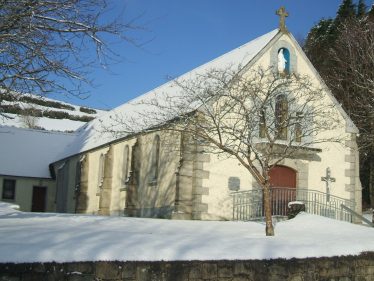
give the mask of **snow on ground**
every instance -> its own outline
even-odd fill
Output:
[[[278,223],[275,228],[276,236],[267,238],[264,234],[264,225],[260,223],[246,222],[173,221],[169,220],[60,214],[42,213],[25,213],[14,210],[9,204],[0,202],[0,262],[41,262],[54,261],[58,262],[110,260],[131,261],[178,260],[262,259],[281,258],[297,258],[359,254],[364,251],[374,251],[374,228],[350,224],[304,213],[298,215],[295,219]]]

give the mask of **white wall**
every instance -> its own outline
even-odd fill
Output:
[[[0,199],[1,201],[14,203],[20,206],[20,211],[27,211],[27,212],[31,211],[32,202],[33,186],[39,186],[47,188],[46,201],[46,212],[55,212],[55,181],[48,179],[28,178],[5,176],[0,176]],[[3,179],[11,179],[16,181],[15,192],[15,200],[8,200],[2,199],[3,185]]]

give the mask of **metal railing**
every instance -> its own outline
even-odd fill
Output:
[[[300,201],[304,203],[306,208],[306,212],[313,214],[350,222],[352,221],[352,214],[341,207],[342,204],[354,210],[355,205],[354,201],[331,195],[316,190],[306,189],[285,188],[273,187],[271,190],[272,216],[287,216],[288,207],[288,203],[292,201]],[[231,193],[233,200],[233,220],[239,220],[243,221],[260,219],[264,216],[263,205],[263,194],[262,189],[255,189],[257,190],[241,191]]]
[[[353,216],[354,216],[360,220],[362,222],[366,223],[368,226],[373,227],[374,227],[374,223],[371,221],[367,219],[363,216],[343,204],[342,203],[341,208],[342,208],[348,212]]]

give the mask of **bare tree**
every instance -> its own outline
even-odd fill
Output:
[[[19,116],[21,122],[23,126],[23,127],[33,129],[38,129],[40,128],[38,125],[39,118],[34,114],[35,108],[31,107],[29,108],[23,109],[22,112],[23,114]]]
[[[92,66],[100,65],[105,67],[113,59],[117,59],[116,55],[109,46],[109,40],[116,39],[133,43],[127,35],[127,31],[137,28],[131,21],[125,23],[121,17],[113,19],[104,16],[112,8],[106,0],[87,0],[83,1],[69,0],[0,0],[0,88],[2,92],[43,94],[52,93],[60,93],[78,95],[83,95],[82,84],[91,83],[87,75]]]
[[[309,150],[316,151],[315,145],[326,142],[340,142],[344,136],[337,135],[331,136],[331,131],[337,128],[341,119],[337,109],[322,89],[316,88],[308,77],[297,75],[286,75],[280,74],[272,69],[266,70],[260,69],[243,73],[241,68],[235,69],[230,68],[223,70],[213,70],[192,77],[173,80],[173,91],[158,93],[134,102],[135,106],[139,106],[139,115],[131,117],[112,116],[112,120],[116,120],[117,124],[113,126],[118,131],[120,123],[123,131],[127,133],[143,131],[157,128],[188,133],[205,146],[205,150],[235,158],[245,167],[263,190],[266,222],[266,235],[274,235],[272,218],[269,171],[281,161],[286,158],[299,156]]]

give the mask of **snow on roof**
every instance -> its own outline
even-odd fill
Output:
[[[69,143],[74,139],[75,135],[66,133],[27,129],[4,126],[0,126],[0,153],[1,157],[0,166],[0,175],[28,177],[47,178],[51,177],[49,170],[48,164],[58,160],[58,156],[66,146]]]
[[[291,220],[280,222],[275,225],[275,236],[265,237],[265,224],[257,222],[209,221],[188,221],[116,217],[43,213],[25,213],[14,210],[9,204],[0,202],[0,262],[62,262],[85,261],[149,261],[172,260],[216,260],[296,258],[349,255],[356,255],[366,251],[374,251],[374,228],[349,223],[303,213]]]
[[[138,104],[142,101],[145,103],[155,98],[161,103],[167,97],[179,97],[181,91],[170,81],[153,90],[150,91],[112,110],[93,120],[86,125],[77,130],[77,137],[66,149],[60,156],[60,159],[85,151],[89,150],[115,140],[118,137],[107,131],[105,128],[110,128],[115,131],[120,132],[122,127],[114,119],[120,119],[125,120],[142,118],[142,113],[150,109],[144,104]],[[246,66],[279,32],[278,28],[249,42],[179,77],[179,79],[189,79],[213,69],[224,69],[228,67],[233,67]],[[190,106],[191,112],[199,106],[195,104]],[[124,137],[126,134],[120,134],[120,137]],[[139,131],[147,128],[138,128]]]

